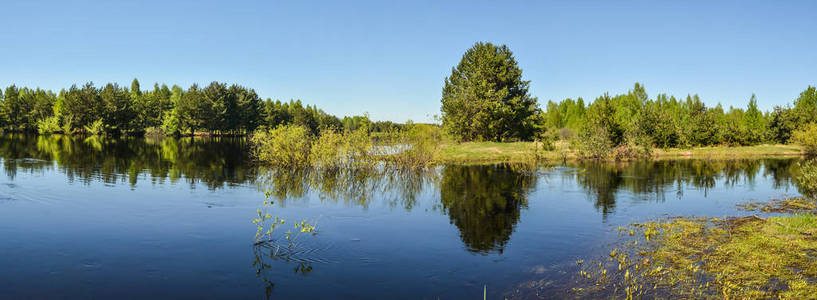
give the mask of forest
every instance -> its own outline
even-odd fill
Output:
[[[299,100],[284,101],[268,99],[262,100],[254,90],[239,85],[213,82],[203,88],[195,84],[186,89],[177,85],[155,84],[152,90],[143,90],[138,80],[134,79],[129,89],[110,82],[99,89],[92,82],[80,86],[74,85],[57,93],[48,90],[10,85],[0,92],[0,130],[8,132],[24,132],[111,135],[193,135],[197,134],[218,135],[244,135],[260,128],[273,128],[287,123],[305,127],[314,134],[326,129],[339,131],[352,130],[365,126],[375,132],[392,130],[400,125],[387,121],[372,122],[367,115],[338,118],[312,105],[305,105]]]
[[[543,116],[544,120],[543,124],[547,131],[556,131],[556,135],[566,139],[578,134],[602,131],[613,145],[645,138],[654,146],[662,148],[725,145],[733,146],[766,143],[788,143],[794,130],[814,121],[817,114],[817,89],[810,86],[802,92],[792,105],[774,107],[772,111],[759,111],[756,97],[752,95],[745,108],[730,107],[726,109],[719,104],[709,108],[696,93],[681,99],[661,93],[650,100],[643,85],[637,83],[625,94],[613,96],[606,94],[597,98],[586,106],[582,98],[568,99],[558,102],[549,101]]]
[[[682,148],[706,146],[741,146],[765,143],[788,144],[794,135],[799,138],[817,135],[817,129],[811,134],[794,134],[812,127],[807,125],[814,122],[817,115],[817,88],[809,86],[794,100],[793,105],[777,106],[771,111],[760,111],[756,97],[753,93],[745,108],[723,107],[719,104],[709,108],[697,94],[681,99],[661,93],[650,99],[643,84],[637,83],[627,93],[613,96],[607,93],[586,104],[582,98],[568,99],[558,102],[548,101],[544,110],[539,106],[537,98],[529,94],[530,81],[523,80],[522,70],[508,47],[487,42],[478,42],[465,52],[460,62],[452,68],[451,75],[445,78],[441,102],[442,126],[453,139],[460,141],[491,141],[495,142],[540,141],[547,150],[553,150],[557,144],[568,144],[580,157],[605,158],[612,154],[617,158],[649,156],[652,148]]]
[[[478,43],[464,55],[464,59],[446,80],[443,89],[441,127],[450,141],[540,141],[546,150],[554,150],[556,144],[566,144],[582,158],[606,158],[611,152],[616,157],[648,156],[651,148],[684,148],[706,146],[736,146],[791,143],[795,138],[803,144],[811,145],[817,132],[814,122],[817,115],[817,88],[809,86],[789,105],[775,107],[770,111],[761,111],[753,94],[745,108],[709,106],[696,94],[680,98],[661,93],[650,99],[643,84],[637,83],[626,93],[613,96],[607,93],[586,104],[583,98],[548,101],[544,110],[528,92],[529,81],[522,81],[522,73],[507,47]],[[349,133],[362,128],[369,133],[383,133],[403,130],[412,127],[389,121],[371,121],[367,115],[338,117],[327,113],[313,105],[305,105],[299,100],[282,101],[262,98],[252,89],[238,85],[215,82],[203,87],[194,84],[186,89],[176,85],[154,84],[153,89],[143,90],[135,78],[129,89],[110,82],[99,88],[90,83],[54,92],[37,88],[10,86],[0,92],[0,130],[7,132],[24,132],[103,135],[245,135],[259,130],[266,131],[285,125],[303,127],[308,137],[317,137],[326,132]],[[495,83],[486,86],[485,81]]]

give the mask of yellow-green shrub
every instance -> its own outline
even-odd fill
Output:
[[[347,148],[348,148],[346,138],[341,134],[337,133],[332,130],[324,130],[320,135],[313,143],[310,151],[309,160],[312,165],[318,168],[325,169],[336,169],[342,167],[344,162],[348,159]]]
[[[295,125],[283,125],[271,130],[260,130],[255,132],[250,140],[254,147],[254,152],[257,159],[271,165],[283,167],[301,167],[308,166],[310,153],[312,144],[308,129],[304,127]]]
[[[817,123],[811,123],[796,131],[792,135],[792,139],[803,147],[803,150],[807,156],[817,156]]]

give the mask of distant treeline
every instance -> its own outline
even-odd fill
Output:
[[[617,158],[648,156],[652,147],[684,147],[718,145],[750,145],[762,143],[788,143],[795,132],[799,143],[803,143],[804,127],[817,119],[817,88],[809,86],[795,101],[793,106],[777,106],[770,112],[763,112],[758,109],[756,98],[753,94],[746,108],[723,108],[720,104],[708,108],[698,95],[690,95],[682,100],[662,93],[650,99],[642,85],[637,83],[628,93],[614,96],[605,93],[588,104],[582,99],[567,99],[557,103],[549,101],[544,109],[539,106],[538,99],[529,94],[530,81],[523,80],[522,70],[508,47],[487,42],[477,42],[464,53],[459,63],[452,68],[451,75],[445,78],[441,102],[441,114],[442,126],[450,136],[459,141],[542,141],[546,148],[554,148],[556,138],[567,142],[583,157],[606,158],[613,152]]]
[[[154,84],[153,90],[141,90],[139,81],[134,79],[129,89],[110,82],[99,89],[90,83],[80,86],[74,85],[57,93],[37,88],[10,86],[0,93],[0,130],[18,132],[105,134],[117,135],[121,134],[134,135],[149,134],[184,135],[188,134],[235,135],[245,134],[261,127],[273,128],[282,125],[296,124],[305,127],[315,134],[327,129],[338,131],[355,130],[363,126],[374,132],[387,131],[398,128],[402,125],[387,121],[371,122],[367,116],[338,117],[328,114],[315,106],[305,105],[299,100],[284,101],[268,99],[262,100],[254,90],[242,86],[213,82],[205,87],[199,87],[196,83],[187,89],[176,85]]]
[[[793,106],[776,106],[770,113],[758,110],[756,97],[752,95],[745,109],[732,107],[725,109],[719,104],[713,107],[707,107],[698,95],[688,95],[684,100],[663,94],[657,95],[654,99],[650,99],[645,91],[644,86],[637,83],[627,94],[612,96],[605,94],[586,106],[583,99],[567,99],[557,103],[549,101],[543,115],[545,127],[551,132],[557,131],[562,138],[568,138],[578,133],[587,135],[602,132],[612,145],[618,145],[633,139],[645,139],[655,147],[680,147],[722,145],[751,145],[763,143],[788,143],[793,131],[817,120],[817,89],[811,86],[804,90],[794,102]]]

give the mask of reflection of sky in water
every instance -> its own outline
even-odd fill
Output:
[[[495,298],[529,279],[563,277],[564,267],[599,251],[617,225],[668,215],[726,216],[740,214],[734,204],[747,201],[762,201],[785,194],[798,194],[789,176],[794,160],[734,161],[730,162],[670,161],[621,164],[579,163],[566,168],[544,169],[532,172],[514,167],[478,167],[446,166],[423,172],[375,172],[371,174],[310,174],[256,170],[241,155],[247,147],[239,141],[133,140],[126,142],[36,138],[18,139],[0,138],[0,239],[0,294],[9,297],[166,297],[253,298],[265,296],[264,277],[273,283],[273,297],[340,298],[479,298],[484,284]],[[278,199],[272,213],[292,220],[318,217],[319,236],[303,239],[311,251],[299,261],[274,260],[251,246],[255,227],[250,221],[263,198],[262,188],[273,182]],[[256,277],[256,265],[270,267]]]

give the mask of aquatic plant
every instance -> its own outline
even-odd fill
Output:
[[[817,233],[817,218],[812,213],[792,216],[772,217],[764,219],[754,216],[724,219],[713,218],[709,219],[674,218],[663,221],[633,224],[632,229],[643,234],[628,238],[624,237],[608,258],[600,259],[597,264],[586,264],[579,272],[579,284],[573,290],[583,296],[623,298],[628,299],[643,297],[654,298],[675,297],[701,299],[807,298],[817,293],[817,287],[813,283],[817,278],[817,263],[813,255],[817,248],[817,241],[811,237]]]
[[[766,202],[751,202],[738,204],[738,207],[747,211],[758,211],[767,213],[771,212],[778,213],[795,213],[812,212],[817,211],[817,200],[804,198],[805,197],[794,197],[790,198],[788,197],[783,199],[776,199]]]
[[[317,221],[311,224],[305,220],[293,223],[292,227],[285,232],[280,234],[276,230],[286,226],[286,220],[277,216],[272,216],[269,211],[273,204],[270,198],[272,194],[269,190],[265,194],[265,199],[263,203],[263,207],[257,209],[257,217],[252,220],[257,228],[254,245],[259,246],[264,246],[274,250],[272,254],[289,256],[297,253],[297,240],[303,234],[314,234],[316,229]]]

